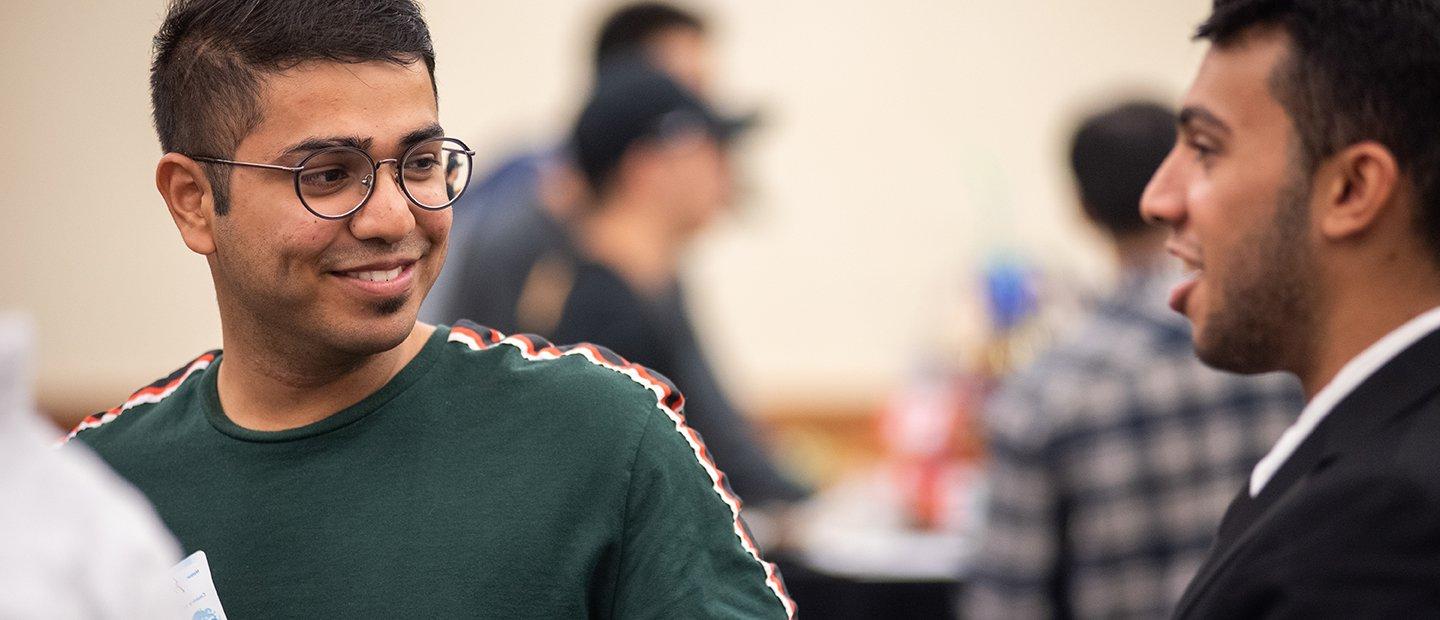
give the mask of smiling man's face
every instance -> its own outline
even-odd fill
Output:
[[[1294,126],[1272,91],[1270,78],[1289,50],[1289,37],[1277,31],[1258,30],[1222,47],[1211,47],[1182,106],[1178,142],[1150,183],[1140,205],[1145,216],[1172,229],[1168,249],[1185,263],[1189,276],[1172,291],[1170,305],[1192,321],[1197,355],[1211,366],[1238,372],[1261,372],[1290,367],[1301,351],[1313,306],[1314,273],[1308,202],[1310,178],[1303,178],[1293,155]]]
[[[209,256],[227,334],[240,329],[283,347],[306,347],[311,354],[368,355],[388,350],[400,344],[414,329],[419,304],[432,285],[443,262],[451,219],[450,210],[428,211],[411,204],[397,186],[389,164],[380,170],[372,193],[362,210],[339,222],[318,218],[304,208],[295,192],[292,173],[239,166],[230,170],[230,210],[214,222],[215,252]],[[263,80],[260,101],[262,120],[233,153],[236,160],[294,166],[312,151],[294,149],[300,143],[360,144],[375,160],[400,157],[417,138],[440,133],[431,81],[423,64],[308,62]]]

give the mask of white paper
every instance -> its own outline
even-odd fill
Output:
[[[227,620],[226,616],[214,586],[209,565],[204,551],[197,551],[176,565],[172,570],[172,576],[176,585],[183,593],[186,604],[183,618],[190,620]]]

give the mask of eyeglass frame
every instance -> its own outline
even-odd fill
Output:
[[[471,166],[476,152],[458,138],[443,136],[423,140],[410,147],[398,158],[375,159],[363,149],[345,145],[334,146],[318,150],[306,156],[296,166],[240,161],[207,156],[185,155],[193,160],[204,162],[285,171],[292,173],[295,192],[303,207],[314,216],[325,220],[338,221],[352,216],[365,206],[374,194],[374,181],[380,167],[386,164],[393,164],[396,185],[412,204],[429,211],[440,211],[451,207],[469,187],[469,183],[443,205],[433,207],[420,203],[409,191],[402,177],[401,165],[418,148],[430,142],[451,140],[463,147],[459,152],[467,157]],[[371,184],[367,185],[366,195],[357,205],[341,215],[324,215],[312,208],[305,199],[300,184],[300,174],[311,159],[324,154],[334,153],[340,151],[351,151],[361,154],[371,165]]]

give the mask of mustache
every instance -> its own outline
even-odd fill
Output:
[[[334,271],[372,263],[394,260],[415,261],[430,252],[434,244],[420,236],[416,235],[391,243],[373,239],[361,241],[357,244],[343,248],[337,248],[323,256],[320,261],[323,271]]]

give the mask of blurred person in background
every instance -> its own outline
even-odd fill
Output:
[[[563,143],[508,156],[478,179],[457,205],[450,260],[422,310],[421,318],[438,323],[465,318],[507,333],[551,334],[559,317],[548,311],[559,272],[575,259],[566,224],[585,200],[586,185]],[[594,71],[617,57],[640,57],[664,71],[691,90],[706,97],[712,85],[710,52],[706,23],[700,14],[671,4],[653,2],[623,4],[605,17],[596,35],[591,59]]]
[[[608,175],[621,161],[621,150],[655,128],[638,126],[680,108],[715,115],[706,97],[712,82],[706,24],[699,14],[665,3],[645,2],[622,5],[605,19],[595,39],[595,94],[607,75],[629,77],[608,80],[603,101],[592,100],[587,113],[613,115],[609,121],[631,125],[622,136],[613,128],[592,122],[566,136],[559,148],[509,159],[458,202],[455,253],[435,285],[441,290],[421,313],[437,320],[469,319],[499,330],[533,333],[557,342],[596,342],[670,377],[687,396],[687,420],[701,434],[739,496],[751,506],[785,505],[807,496],[808,490],[781,472],[765,451],[752,425],[730,400],[710,368],[694,330],[677,280],[681,255],[694,236],[730,202],[731,171],[642,168],[651,176],[636,184],[624,174],[626,197],[597,196],[592,173]],[[605,245],[643,245],[664,259],[656,261],[629,256],[589,257],[601,229],[621,233]],[[575,139],[608,140],[616,144],[604,153],[579,153]],[[652,111],[629,106],[624,97],[669,97]],[[611,223],[633,216],[639,203],[651,210],[624,230]],[[634,201],[632,188],[649,193],[662,184],[670,194]],[[632,280],[636,259],[658,264],[645,268],[644,283]],[[769,532],[767,515],[751,512],[759,532]],[[655,161],[658,150],[636,148],[634,158]],[[708,156],[704,149],[692,149],[691,160]]]
[[[156,36],[151,78],[154,119],[163,153],[154,180],[185,245],[210,265],[225,349],[205,353],[111,410],[85,419],[69,437],[88,446],[146,494],[187,551],[204,551],[223,608],[236,618],[448,618],[481,615],[506,618],[786,618],[796,611],[774,566],[762,560],[707,449],[679,413],[683,397],[664,379],[593,344],[557,348],[536,337],[509,338],[465,321],[449,326],[417,322],[417,311],[445,260],[452,204],[465,190],[472,151],[439,125],[434,48],[419,6],[411,0],[176,0]]]
[[[143,497],[87,450],[54,450],[56,430],[34,412],[30,391],[31,324],[17,315],[0,314],[0,618],[81,618],[149,620],[181,617],[185,602],[172,582],[170,567],[181,558],[178,547]]]
[[[1216,544],[1176,609],[1178,618],[1440,618],[1440,327],[1440,92],[1440,3],[1435,0],[1218,0],[1196,36],[1210,43],[1179,112],[1179,139],[1145,193],[1143,212],[1172,232],[1167,246],[1191,271],[1170,295],[1170,306],[1190,320],[1197,356],[1213,367],[1247,373],[1283,370],[1298,376],[1309,402],[1241,485],[1219,529]]]
[[[620,59],[604,67],[594,90],[576,122],[571,138],[577,164],[595,199],[578,214],[571,227],[578,260],[567,268],[548,313],[557,317],[552,337],[558,341],[593,341],[671,377],[685,392],[687,420],[703,435],[736,492],[752,507],[779,507],[803,498],[807,491],[776,468],[746,417],[735,407],[714,374],[692,324],[680,276],[683,261],[695,238],[728,209],[733,197],[733,180],[729,160],[733,142],[749,125],[749,118],[723,118],[699,97],[641,58]]]
[[[1165,231],[1147,226],[1138,212],[1141,193],[1175,140],[1174,115],[1153,103],[1129,102],[1084,119],[1073,136],[1069,153],[1084,216],[1107,236],[1119,268],[1119,284],[1027,368],[1005,379],[984,413],[991,494],[981,549],[964,591],[966,615],[977,618],[1122,617],[1158,618],[1167,615],[1205,556],[1229,496],[1300,407],[1298,385],[1283,375],[1249,378],[1215,371],[1196,361],[1187,324],[1164,306],[1164,292],[1180,278],[1179,269],[1164,253]]]

